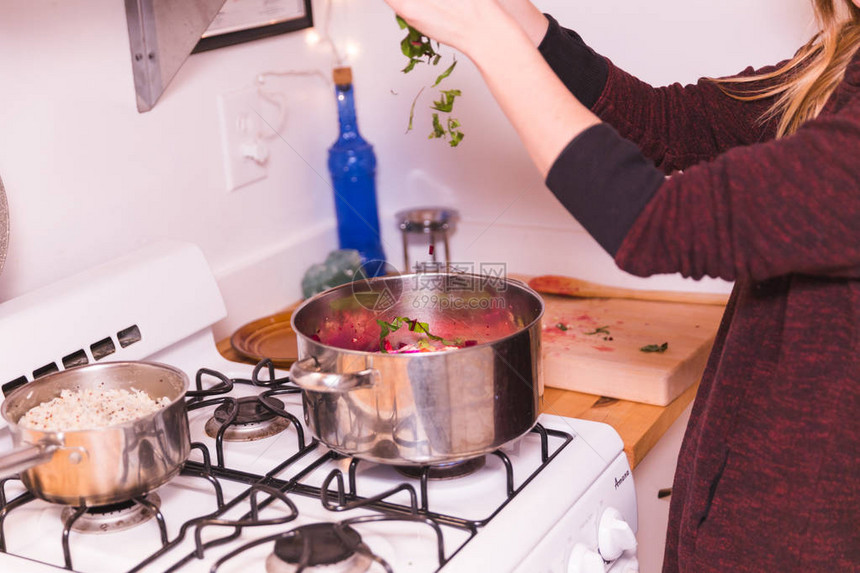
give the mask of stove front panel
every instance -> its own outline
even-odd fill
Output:
[[[84,573],[104,573],[122,571],[208,571],[218,561],[220,572],[262,570],[273,551],[276,537],[314,523],[350,522],[376,561],[371,560],[369,571],[383,571],[382,560],[398,572],[438,571],[454,572],[478,570],[491,559],[504,570],[524,560],[621,452],[620,438],[606,425],[545,415],[539,420],[547,432],[532,432],[487,459],[474,473],[454,479],[437,480],[405,475],[396,468],[342,457],[317,444],[304,425],[300,392],[251,384],[253,366],[226,361],[214,352],[210,333],[203,332],[154,357],[158,361],[176,364],[189,374],[192,390],[216,388],[226,378],[233,384],[229,393],[189,399],[189,419],[194,447],[183,474],[157,490],[164,529],[169,545],[162,549],[160,519],[154,518],[125,530],[96,533],[69,532],[67,556],[63,546],[64,507],[36,499],[12,508],[15,499],[27,493],[19,481],[9,479],[4,487],[7,504],[2,526],[7,554],[27,558],[14,566],[39,571],[40,563],[62,568],[70,558],[74,570]],[[281,408],[290,416],[279,433],[254,441],[223,440],[211,429],[213,413],[229,401],[275,392]],[[7,427],[0,429],[0,452],[12,446]],[[263,521],[262,525],[242,527],[236,536],[236,525],[252,517]],[[266,369],[258,369],[263,382],[272,380]],[[188,364],[204,364],[204,371],[192,370]],[[278,381],[286,373],[275,370],[274,377]],[[324,505],[319,492],[327,491]],[[550,459],[544,463],[544,447]]]

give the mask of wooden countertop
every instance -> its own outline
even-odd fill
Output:
[[[695,384],[665,407],[608,398],[549,387],[545,388],[543,411],[548,414],[585,419],[610,424],[622,438],[631,468],[635,468],[695,397],[698,384]],[[257,362],[244,358],[233,349],[229,338],[217,342],[218,351],[228,360],[252,364]]]
[[[698,386],[697,382],[665,407],[658,406],[597,396],[549,387],[545,389],[543,413],[585,419],[609,424],[618,432],[624,443],[624,449],[629,461],[631,468],[635,468],[692,401],[695,396]]]

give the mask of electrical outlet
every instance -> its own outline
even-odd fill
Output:
[[[233,191],[267,176],[268,149],[266,140],[262,136],[265,125],[259,114],[263,103],[256,88],[248,88],[243,90],[222,94],[218,98],[221,125],[223,161],[225,168],[227,191]]]

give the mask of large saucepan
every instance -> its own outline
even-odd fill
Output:
[[[542,395],[540,368],[540,321],[544,307],[541,297],[520,281],[474,275],[420,274],[372,279],[340,286],[319,294],[303,303],[292,315],[292,328],[297,334],[299,359],[290,369],[292,380],[302,388],[305,420],[316,437],[333,450],[351,456],[392,465],[440,465],[466,460],[492,451],[528,432],[535,425]],[[380,353],[380,320],[391,322],[398,316],[428,322],[432,335],[470,340],[470,346],[448,351],[407,354]]]
[[[190,452],[190,436],[185,399],[189,381],[184,372],[167,365],[143,362],[110,362],[82,366],[51,374],[18,388],[8,396],[0,408],[0,413],[9,424],[15,446],[14,452],[0,455],[0,478],[20,472],[20,479],[32,494],[47,501],[75,506],[107,505],[141,496],[163,485],[180,471]],[[141,390],[154,399],[169,397],[170,404],[155,412],[125,423],[98,428],[63,432],[37,430],[18,424],[19,419],[31,408],[59,396],[62,389],[74,390],[97,387],[107,389]]]

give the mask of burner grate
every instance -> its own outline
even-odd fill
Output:
[[[265,561],[285,561],[280,557],[289,552],[295,562],[296,543],[300,541],[297,570],[307,570],[319,557],[306,556],[302,526],[283,529],[299,517],[297,506],[290,498],[295,495],[316,500],[320,509],[334,514],[359,510],[363,515],[327,524],[339,539],[374,523],[402,521],[425,525],[435,532],[439,565],[443,566],[544,469],[574,439],[570,434],[536,425],[531,432],[540,439],[540,464],[516,486],[513,464],[508,454],[499,450],[455,468],[465,474],[475,471],[503,472],[496,482],[503,488],[504,500],[486,517],[471,519],[433,508],[428,484],[438,477],[439,468],[428,466],[413,468],[378,493],[368,491],[358,468],[373,470],[378,464],[344,456],[327,449],[315,439],[306,442],[303,425],[276,397],[300,393],[288,378],[277,378],[271,362],[264,360],[257,364],[250,379],[232,378],[214,370],[199,369],[193,389],[187,392],[188,411],[210,408],[218,416],[220,425],[214,433],[214,454],[205,443],[192,442],[193,459],[186,461],[181,475],[207,480],[217,501],[215,510],[183,522],[171,540],[166,525],[155,495],[137,500],[158,522],[162,546],[134,566],[129,572],[143,571],[155,563],[172,563],[164,571],[177,571],[204,558],[215,559],[214,549],[236,541],[248,527],[259,532],[260,537],[220,555],[211,567],[212,571],[250,549],[270,542],[273,546],[272,555],[282,553]],[[298,448],[292,455],[267,471],[258,473],[226,464],[224,442],[231,427],[249,423],[242,411],[243,403],[252,415],[267,420],[277,420],[295,429]],[[6,532],[3,526],[7,515],[36,499],[28,491],[7,502],[4,479],[0,484],[0,551],[6,551]],[[66,569],[73,569],[68,535],[84,517],[88,507],[65,510],[62,545]],[[391,570],[385,560],[358,541],[349,545],[368,564],[375,562],[387,570]],[[442,526],[457,529],[465,541],[450,550],[451,554],[446,557]],[[231,395],[238,384],[257,388],[260,392],[246,400]],[[226,500],[222,485],[225,481],[239,485],[242,490]],[[278,508],[277,517],[261,517],[261,511],[270,506]],[[500,461],[491,468],[484,458],[494,458]],[[321,475],[321,482],[309,479],[310,474]],[[346,469],[327,469],[333,463]],[[277,527],[270,535],[264,527]],[[204,536],[203,531],[217,531]]]
[[[157,494],[150,494],[107,506],[95,506],[63,507],[59,517],[63,521],[61,543],[64,568],[74,571],[70,541],[72,532],[87,533],[99,532],[104,533],[119,531],[143,524],[155,517],[163,551],[171,545],[168,535],[166,520],[160,508],[161,500]],[[35,495],[27,491],[6,502],[5,485],[11,481],[20,482],[19,478],[13,477],[0,480],[0,502],[0,551],[7,553],[5,520],[15,511],[39,500]],[[206,470],[204,465],[199,469],[183,469],[182,475],[204,478],[213,484],[219,509],[223,507],[223,493],[216,477]],[[199,444],[191,444],[193,448],[206,447]]]
[[[295,428],[299,451],[305,447],[304,428],[299,420],[284,408],[284,403],[275,397],[281,395],[299,394],[301,390],[291,384],[288,378],[277,378],[272,360],[265,359],[256,365],[250,379],[230,378],[218,371],[206,368],[199,369],[195,377],[195,389],[187,392],[187,407],[189,411],[214,407],[214,411],[205,428],[206,434],[215,439],[216,466],[226,468],[224,441],[252,441],[272,436],[286,429],[291,425]],[[236,398],[229,395],[236,384],[252,386],[264,390],[255,396]],[[261,372],[267,367],[268,379],[262,379]]]
[[[82,507],[65,506],[60,516],[68,530],[86,534],[101,533],[107,533],[124,530],[145,522],[153,518],[157,518],[160,526],[162,543],[167,543],[167,533],[163,516],[160,511],[161,501],[157,494],[152,493],[143,497],[105,506]]]

